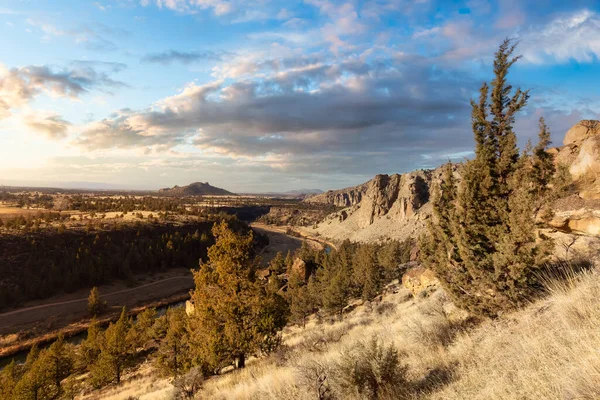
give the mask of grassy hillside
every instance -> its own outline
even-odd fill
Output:
[[[600,399],[600,358],[597,353],[600,346],[600,278],[596,273],[588,272],[563,284],[548,283],[549,296],[518,312],[505,315],[495,320],[469,320],[452,305],[442,290],[415,299],[404,289],[393,288],[377,302],[361,304],[341,321],[318,320],[314,316],[304,329],[296,326],[285,328],[284,347],[277,353],[267,358],[250,360],[246,369],[232,372],[207,380],[197,398],[222,399],[302,399],[329,398],[360,399],[376,398],[439,399]],[[94,398],[116,399],[134,395],[142,399],[169,399],[174,390],[168,381],[148,378],[154,373],[146,366],[125,385],[95,394]],[[351,367],[367,365],[375,371],[381,371],[390,353],[390,344],[398,351],[400,363],[395,370],[394,379],[381,387],[377,397],[358,392],[359,385],[353,384]],[[373,351],[373,340],[380,344],[381,352]]]

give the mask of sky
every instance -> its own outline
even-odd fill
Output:
[[[470,118],[470,100],[476,97],[482,82],[491,80],[493,55],[503,38],[518,39],[521,58],[508,75],[512,86],[531,90],[530,102],[515,124],[521,146],[537,136],[537,121],[542,115],[551,129],[554,145],[561,145],[565,132],[580,119],[600,119],[600,1],[368,0],[0,0],[0,184],[152,189],[200,181],[238,192],[286,191],[296,189],[334,189],[359,184],[380,173],[402,173],[472,156],[473,142]]]

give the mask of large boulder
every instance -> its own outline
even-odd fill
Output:
[[[592,120],[583,120],[575,124],[566,134],[563,143],[566,146],[574,144],[575,145],[579,145],[584,142],[590,137],[597,136],[600,132],[600,121]]]
[[[411,293],[415,296],[424,291],[430,288],[439,286],[439,282],[432,271],[426,268],[418,266],[410,269],[403,275],[402,279],[402,283],[404,287],[411,291]]]
[[[195,307],[194,303],[190,300],[187,300],[185,304],[185,310],[187,315],[189,316],[193,315],[195,311]]]
[[[594,236],[600,236],[600,200],[588,200],[580,198],[579,196],[574,195],[556,201],[553,205],[553,218],[548,224],[553,228],[565,233],[573,233],[581,235]]]
[[[296,275],[306,282],[307,282],[309,278],[313,271],[313,266],[307,263],[303,260],[299,258],[296,258],[293,263],[291,269],[291,273]]]
[[[590,120],[582,120],[572,127],[567,133],[563,142],[564,146],[555,149],[551,149],[550,152],[555,155],[555,159],[557,164],[566,166],[577,184],[579,191],[579,196],[584,199],[600,199],[600,121]]]

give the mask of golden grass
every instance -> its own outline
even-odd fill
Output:
[[[361,304],[341,321],[320,322],[313,316],[305,329],[290,326],[284,330],[284,346],[278,353],[266,358],[249,360],[247,368],[207,380],[198,399],[271,399],[276,400],[315,399],[323,384],[338,398],[363,399],[357,392],[342,392],[339,384],[340,366],[345,356],[373,337],[385,344],[394,344],[400,353],[401,363],[406,371],[406,388],[394,395],[380,395],[379,399],[427,399],[446,400],[471,399],[600,399],[600,278],[595,272],[585,272],[560,283],[548,282],[549,296],[520,311],[506,315],[496,320],[480,321],[476,324],[453,306],[443,291],[438,290],[427,297],[413,299],[404,289],[383,296],[381,302]],[[96,398],[122,399],[126,392],[144,399],[170,399],[173,395],[163,386],[152,391],[128,390],[126,384],[120,392]],[[143,387],[148,380],[144,380],[135,387]]]
[[[600,399],[600,277],[589,272],[561,284],[555,284],[549,288],[551,295],[523,310],[493,321],[485,321],[474,327],[465,322],[451,305],[443,292],[439,291],[424,299],[407,299],[406,292],[385,295],[382,301],[392,304],[384,315],[377,315],[374,305],[359,306],[345,321],[319,325],[313,320],[305,330],[295,327],[286,329],[285,340],[288,350],[282,355],[256,361],[245,370],[208,381],[200,398],[229,399],[316,399],[316,375],[326,375],[332,380],[343,352],[372,337],[394,344],[400,350],[403,363],[408,366],[409,398],[449,400],[467,399]]]

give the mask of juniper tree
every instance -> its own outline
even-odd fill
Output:
[[[72,350],[72,346],[65,342],[63,335],[60,335],[58,339],[49,347],[45,355],[45,368],[47,372],[49,380],[53,383],[59,395],[63,392],[61,385],[61,382],[73,372],[74,366],[74,354]]]
[[[259,351],[261,344],[270,340],[272,336],[285,325],[286,318],[279,318],[272,312],[281,312],[270,302],[277,294],[268,295],[266,289],[256,281],[256,269],[255,260],[251,257],[253,244],[252,232],[247,235],[238,233],[229,228],[227,222],[223,221],[212,228],[216,243],[208,249],[209,262],[200,266],[199,270],[194,271],[195,289],[191,295],[196,309],[189,319],[190,345],[196,364],[200,364],[209,372],[218,372],[221,368],[236,362],[239,367],[243,367],[246,356]]]
[[[3,368],[0,372],[0,398],[5,399],[13,399],[14,389],[18,382],[19,378],[17,371],[17,367],[15,362],[13,358],[10,364]]]
[[[78,346],[78,368],[82,370],[89,370],[92,365],[96,362],[101,351],[100,347],[103,333],[101,331],[96,319],[93,319],[87,331],[86,339]]]
[[[95,364],[93,365],[91,373],[94,386],[102,386],[107,383],[112,382],[119,384],[123,373],[129,365],[135,352],[134,343],[131,342],[129,332],[131,328],[131,322],[124,307],[118,321],[110,324],[104,333],[101,345],[101,352]]]
[[[155,363],[162,374],[169,376],[179,376],[186,371],[190,364],[189,344],[187,339],[186,322],[186,315],[184,309],[181,308],[177,309],[168,309],[166,316],[168,326],[166,335],[160,342],[156,356]]]
[[[477,313],[494,316],[502,310],[521,305],[530,296],[534,280],[534,271],[546,261],[550,246],[548,239],[536,235],[534,214],[537,206],[548,192],[548,185],[554,173],[553,165],[546,151],[549,144],[549,133],[543,121],[540,121],[540,139],[532,154],[526,151],[520,156],[513,127],[516,114],[524,108],[529,97],[529,92],[513,88],[507,81],[508,71],[521,57],[514,57],[515,42],[507,39],[500,46],[494,61],[494,78],[489,86],[485,82],[481,88],[478,102],[472,101],[472,126],[476,145],[474,159],[464,163],[460,172],[462,179],[458,185],[449,164],[444,169],[444,175],[433,197],[435,221],[429,224],[429,237],[421,240],[424,263],[436,272],[441,281],[458,303]]]

